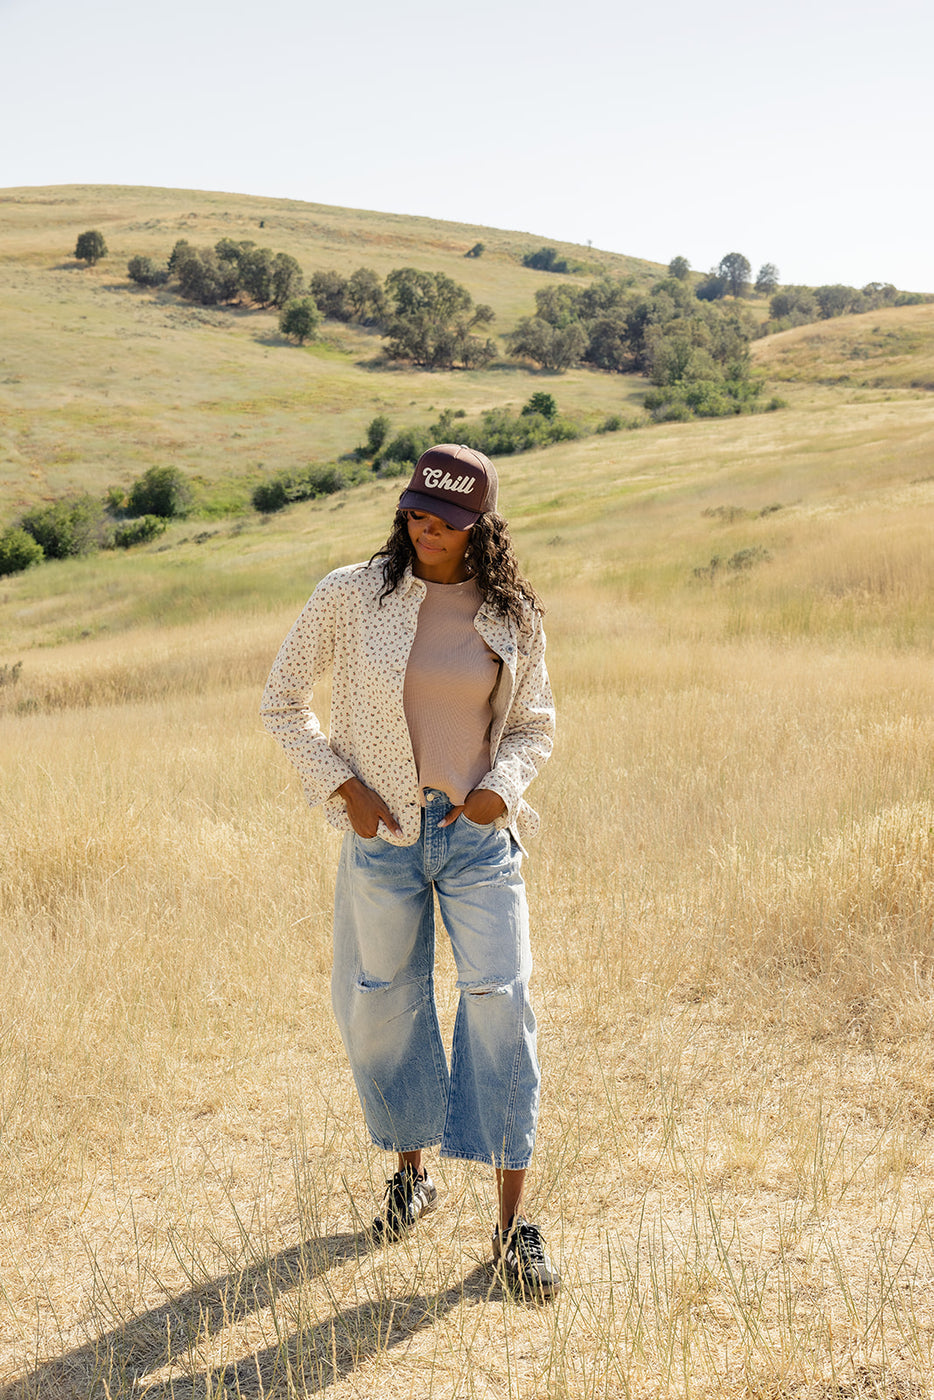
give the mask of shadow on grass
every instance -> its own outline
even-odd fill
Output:
[[[277,1299],[350,1260],[359,1259],[374,1248],[366,1231],[318,1237],[260,1262],[210,1280],[41,1365],[28,1374],[0,1386],[0,1400],[110,1400],[143,1394],[147,1400],[212,1400],[216,1396],[270,1397],[318,1393],[349,1374],[379,1351],[405,1342],[468,1298],[480,1301],[500,1292],[488,1268],[479,1264],[464,1279],[437,1293],[416,1292],[359,1304],[320,1321],[301,1322],[278,1342],[225,1366],[200,1368],[196,1351],[229,1327],[275,1304]],[[171,1361],[175,1361],[169,1378],[156,1375]]]
[[[280,333],[269,332],[264,334],[254,336],[253,339],[255,344],[268,348],[274,348],[279,349],[283,348],[300,349],[307,348],[307,345],[300,345],[290,340]]]

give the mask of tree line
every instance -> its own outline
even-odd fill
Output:
[[[815,287],[800,285],[781,286],[779,270],[773,263],[764,263],[753,284],[751,280],[751,265],[743,253],[731,252],[696,285],[696,294],[701,300],[715,301],[730,296],[741,299],[749,296],[751,290],[760,296],[770,296],[770,315],[762,330],[766,334],[823,319],[873,311],[885,306],[905,306],[919,304],[929,299],[924,294],[899,291],[892,283],[872,282],[859,289],[843,284],[827,284]],[[690,273],[690,264],[681,256],[669,263],[669,274],[685,279]]]
[[[430,367],[481,367],[496,355],[495,343],[474,334],[495,319],[489,306],[474,306],[467,290],[443,274],[424,273],[411,268],[392,271],[384,284],[374,270],[362,267],[348,277],[334,271],[316,271],[306,285],[301,267],[291,255],[257,247],[253,241],[222,238],[211,248],[195,248],[185,239],[178,240],[165,264],[139,254],[128,261],[128,276],[140,285],[154,287],[174,281],[174,289],[183,297],[205,305],[236,304],[280,309],[283,333],[302,344],[314,336],[322,319],[352,321],[381,330],[387,339],[386,355]],[[752,280],[752,266],[744,254],[733,250],[694,283],[694,295],[701,301],[743,300],[753,293],[770,297],[770,315],[760,334],[845,314],[857,314],[888,306],[907,306],[930,300],[925,294],[900,291],[892,283],[872,282],[859,289],[843,284],[781,286],[777,265],[766,261]],[[553,336],[538,325],[531,328],[533,355],[522,349],[519,353],[557,370],[587,357],[578,335]],[[522,255],[522,266],[558,274],[585,273],[587,265],[560,257],[555,248],[546,246]],[[106,242],[98,229],[79,234],[73,256],[92,266],[108,255]],[[679,254],[668,264],[667,277],[688,283],[692,275],[690,262]],[[481,257],[485,246],[477,242],[464,257]]]
[[[731,251],[706,275],[693,274],[688,259],[679,255],[670,261],[666,273],[647,289],[636,286],[634,277],[601,275],[589,281],[550,281],[535,291],[535,309],[502,338],[507,356],[558,374],[579,363],[611,373],[643,374],[653,384],[644,405],[655,420],[724,415],[780,406],[780,400],[761,401],[761,383],[751,379],[749,346],[754,337],[808,321],[925,299],[877,282],[859,290],[842,286],[781,287],[778,267],[764,262],[753,282],[751,262],[740,252]],[[278,310],[281,334],[302,346],[316,336],[323,320],[359,324],[380,333],[385,358],[431,369],[483,369],[503,352],[490,332],[495,318],[491,306],[475,303],[468,289],[445,274],[410,267],[394,269],[383,280],[372,268],[362,267],[348,275],[332,270],[316,270],[308,280],[293,256],[225,237],[209,248],[196,248],[184,239],[178,240],[164,266],[147,257],[130,258],[128,274],[144,287],[170,285],[180,296],[204,305],[235,304]],[[524,265],[547,273],[579,271],[548,246],[523,256]],[[77,244],[88,262],[106,253],[101,235],[88,231]],[[769,319],[762,324],[745,304],[751,293],[771,297]],[[481,256],[481,244],[464,255]]]
[[[196,248],[184,239],[177,241],[165,265],[141,255],[129,259],[128,276],[139,285],[151,287],[170,285],[183,298],[205,305],[248,305],[279,310],[281,333],[301,345],[315,337],[322,319],[350,322],[377,329],[385,339],[384,354],[391,360],[406,360],[427,368],[482,368],[498,354],[495,342],[482,332],[495,318],[491,306],[475,303],[469,291],[444,273],[402,268],[391,271],[384,282],[373,269],[361,267],[347,277],[333,270],[316,270],[308,281],[296,259],[288,254],[226,238],[207,248]]]
[[[770,298],[770,318],[764,327],[768,334],[800,325],[849,314],[860,314],[890,306],[900,307],[919,304],[928,299],[923,294],[902,292],[889,283],[872,282],[860,289],[842,284],[832,284],[815,287],[789,285],[781,288]]]
[[[221,240],[211,248],[197,248],[180,239],[163,269],[147,258],[132,258],[127,269],[132,279],[148,287],[172,281],[182,297],[204,304],[246,304],[279,308],[281,333],[303,345],[315,336],[323,319],[364,325],[380,331],[385,357],[432,369],[483,368],[501,353],[488,330],[495,318],[491,306],[475,303],[468,289],[445,274],[408,267],[392,270],[384,280],[365,266],[346,276],[334,270],[315,271],[307,282],[296,259],[246,241]],[[603,276],[585,286],[554,282],[535,291],[535,313],[522,319],[504,338],[508,355],[557,373],[581,362],[611,372],[644,374],[658,384],[698,379],[734,385],[747,379],[748,343],[756,329],[752,318],[734,305],[715,306],[698,297],[689,280],[686,260],[673,260],[673,272],[646,293],[634,291],[634,279]],[[556,270],[559,260],[548,256],[530,260],[528,265]]]

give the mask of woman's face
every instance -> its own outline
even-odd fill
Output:
[[[413,571],[417,577],[439,583],[457,583],[466,580],[469,572],[465,560],[470,538],[470,529],[458,530],[446,524],[440,517],[417,510],[406,510],[408,534],[416,556]]]

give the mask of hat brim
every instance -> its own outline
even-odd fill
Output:
[[[398,505],[400,510],[413,509],[435,515],[451,527],[457,529],[467,529],[476,523],[482,512],[471,511],[433,496],[410,490],[406,490],[400,497]]]

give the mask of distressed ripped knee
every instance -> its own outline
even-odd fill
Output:
[[[355,986],[356,991],[367,993],[368,992],[383,991],[389,988],[392,984],[390,981],[382,980],[372,977],[365,973],[361,973],[356,979]]]
[[[494,981],[475,983],[458,983],[458,990],[472,997],[508,995],[513,984],[510,982]]]

